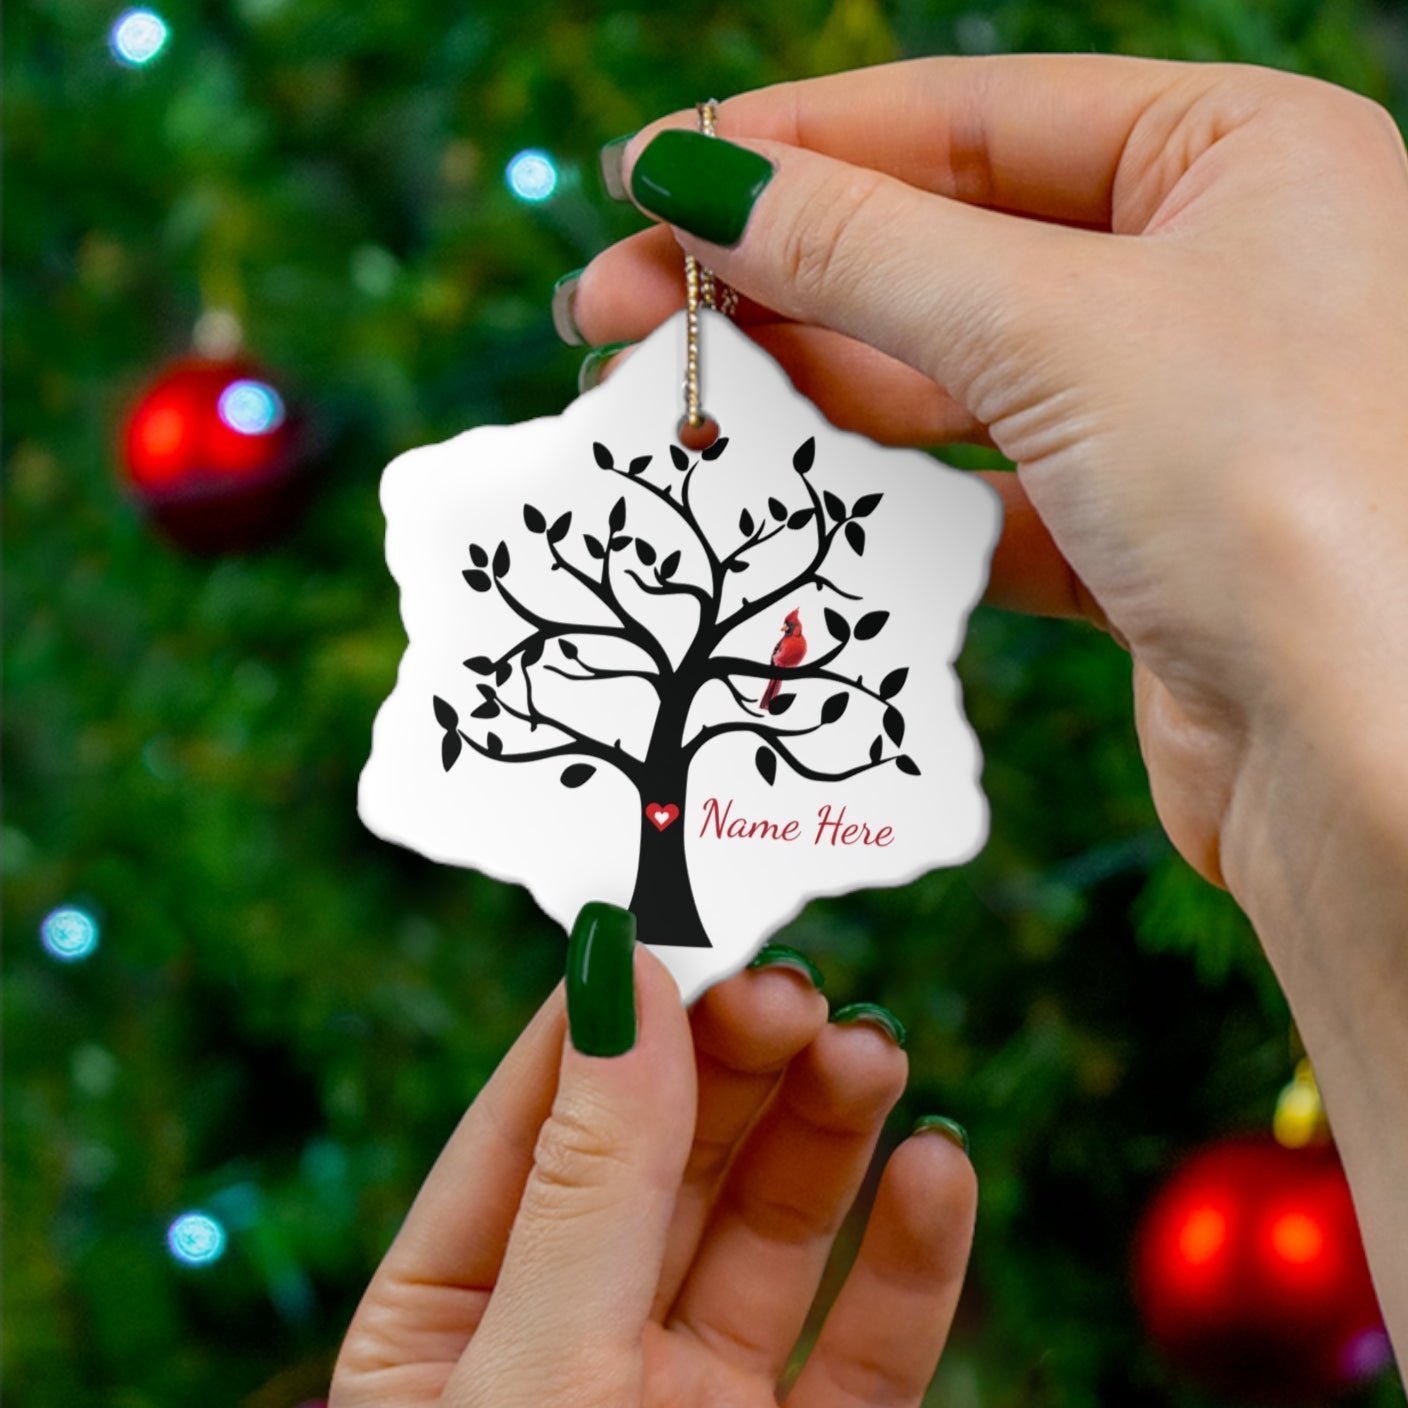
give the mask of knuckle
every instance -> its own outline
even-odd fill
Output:
[[[1394,118],[1383,105],[1364,95],[1322,79],[1261,69],[1256,84],[1267,108],[1276,115],[1281,132],[1301,150],[1320,148],[1340,154],[1393,155],[1402,159],[1403,137]]]
[[[843,1358],[828,1358],[824,1363],[827,1377],[846,1399],[863,1404],[900,1404],[913,1402],[926,1385],[913,1376],[895,1368],[884,1358],[857,1351]]]
[[[566,1099],[561,1094],[540,1132],[535,1149],[533,1175],[525,1192],[525,1202],[531,1202],[537,1211],[552,1216],[570,1216],[599,1206],[604,1195],[625,1175],[635,1171],[615,1122],[599,1103],[578,1095]]]
[[[782,250],[783,272],[790,286],[807,302],[825,296],[838,282],[857,277],[859,252],[864,243],[861,227],[866,211],[875,204],[886,182],[880,174],[856,169],[835,181],[820,181],[798,205],[783,235]]]
[[[738,1201],[738,1209],[745,1224],[759,1236],[769,1242],[792,1246],[803,1246],[820,1236],[833,1232],[839,1226],[840,1218],[822,1217],[807,1202],[756,1193]]]

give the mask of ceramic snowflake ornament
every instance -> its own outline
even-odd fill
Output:
[[[394,690],[379,711],[359,794],[359,814],[373,833],[437,859],[526,885],[543,908],[566,927],[590,899],[630,907],[645,941],[672,970],[686,1000],[739,967],[811,897],[913,880],[930,869],[971,859],[987,835],[980,755],[953,667],[1000,528],[1000,503],[989,486],[915,451],[887,449],[830,425],[767,355],[719,314],[705,314],[701,351],[706,403],[722,433],[703,453],[686,452],[676,439],[685,344],[683,313],[658,329],[608,380],[557,415],[514,426],[478,428],[395,459],[382,478],[388,556],[409,640]]]

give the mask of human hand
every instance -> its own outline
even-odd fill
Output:
[[[773,961],[716,985],[686,1015],[667,970],[618,923],[623,912],[592,906],[579,923],[569,950],[567,990],[555,989],[472,1105],[433,1169],[355,1315],[336,1366],[329,1408],[407,1408],[411,1405],[603,1408],[773,1405],[843,1216],[858,1192],[886,1115],[903,1090],[907,1068],[898,1026],[884,1009],[842,1009],[831,1018],[800,957],[770,949]],[[919,1404],[942,1349],[965,1271],[977,1196],[972,1167],[942,1123],[905,1140],[888,1160],[857,1258],[787,1401],[796,1408]],[[573,1045],[614,1050],[629,1033],[633,970],[638,1021],[634,1044],[620,1056],[587,1055]]]
[[[571,311],[587,341],[638,339],[680,303],[679,244],[745,296],[739,319],[835,422],[887,441],[918,443],[988,438],[1019,466],[1016,475],[990,475],[1006,502],[1007,525],[993,563],[990,601],[1110,624],[1133,651],[1137,724],[1160,816],[1177,847],[1204,875],[1255,904],[1268,844],[1311,859],[1319,826],[1303,807],[1263,804],[1310,745],[1335,740],[1337,778],[1382,776],[1385,711],[1346,717],[1346,698],[1401,699],[1408,672],[1408,479],[1402,469],[1408,424],[1408,171],[1401,139],[1385,111],[1342,88],[1269,70],[1081,55],[920,60],[744,94],[719,105],[717,131],[770,161],[729,173],[707,138],[676,133],[642,157],[662,128],[694,128],[694,114],[673,114],[614,150],[639,204],[675,226],[653,228],[600,254],[575,283]],[[730,249],[688,233],[744,230]]]
[[[1408,1024],[1408,755],[1401,723],[1408,680],[1408,164],[1393,120],[1371,101],[1319,81],[1249,66],[1176,64],[1089,55],[920,60],[745,94],[719,106],[716,140],[693,134],[694,114],[674,114],[614,148],[615,177],[646,211],[667,222],[603,252],[559,298],[588,342],[638,339],[680,303],[679,245],[744,295],[738,318],[835,422],[887,441],[991,440],[1018,468],[989,477],[1006,501],[1006,525],[992,565],[991,602],[1106,625],[1132,652],[1136,723],[1158,813],[1176,847],[1206,877],[1229,888],[1249,914],[1282,981],[1326,1095],[1390,1330],[1408,1354]]]

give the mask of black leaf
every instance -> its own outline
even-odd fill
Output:
[[[470,557],[473,564],[478,567],[483,568],[487,567],[489,561],[487,552],[478,544],[471,544],[469,548]]]
[[[433,696],[433,707],[436,720],[442,727],[448,730],[454,730],[458,724],[458,716],[456,710],[446,701],[438,696]]]
[[[895,707],[889,706],[885,711],[882,722],[885,732],[896,746],[901,746],[905,731],[905,722],[903,717]]]
[[[806,474],[813,465],[815,453],[815,444],[814,437],[810,437],[794,452],[793,461],[794,470],[800,474]]]
[[[850,639],[851,629],[845,618],[832,608],[826,608],[824,614],[825,623],[830,634],[839,641],[845,642]]]
[[[486,736],[486,747],[491,756],[498,757],[502,754],[503,748],[503,743],[499,736],[493,732],[489,732]]]
[[[491,584],[489,576],[483,571],[473,569],[465,570],[462,574],[465,580],[472,589],[479,592],[486,592],[490,590]]]
[[[675,550],[665,557],[659,569],[659,575],[661,579],[668,579],[674,576],[680,564],[681,555],[680,551]]]
[[[633,476],[643,473],[652,460],[652,456],[648,455],[643,455],[635,458],[630,461],[628,468],[628,473]]]
[[[457,760],[462,750],[462,741],[460,735],[453,731],[447,731],[442,738],[442,762],[444,770],[448,772]]]
[[[510,557],[506,542],[501,542],[496,549],[493,561],[493,572],[496,577],[502,577],[506,575],[510,566]]]
[[[512,664],[508,661],[504,661],[499,667],[495,674],[496,683],[500,686],[506,683],[512,674]]]
[[[688,454],[679,446],[671,444],[670,449],[671,460],[676,470],[682,472],[687,469],[689,462]]]
[[[820,717],[823,724],[833,723],[840,719],[845,712],[849,702],[849,693],[842,691],[830,696],[822,706]]]
[[[883,498],[882,494],[877,492],[861,496],[854,504],[852,510],[852,517],[857,518],[868,517],[878,506]]]
[[[608,545],[611,551],[620,551],[631,544],[632,538],[630,535],[620,535],[615,537],[611,538]]]
[[[886,675],[878,691],[881,698],[887,700],[900,692],[906,682],[908,672],[907,668],[899,668]]]
[[[573,514],[569,511],[554,521],[547,534],[549,543],[556,544],[567,535]]]
[[[701,457],[706,460],[712,461],[716,459],[722,454],[728,443],[728,437],[721,436],[701,452]]]
[[[889,618],[889,611],[874,611],[862,616],[855,625],[854,632],[855,638],[862,641],[872,639],[880,633]]]
[[[777,766],[777,756],[768,746],[760,746],[755,753],[755,764],[760,775],[769,786],[773,785],[776,776]]]
[[[740,573],[748,570],[749,564],[746,560],[734,559],[729,562],[728,566],[730,571]]]
[[[919,776],[921,771],[917,764],[907,755],[902,755],[896,759],[896,765],[900,771],[912,776]]]
[[[543,534],[546,529],[546,521],[544,515],[535,507],[529,504],[524,504],[523,515],[525,525],[530,532],[536,534]]]
[[[638,558],[643,565],[650,566],[655,562],[657,554],[652,545],[645,540],[637,537],[635,541],[636,551]]]
[[[477,686],[478,691],[486,701],[492,701],[495,697],[495,691],[493,687],[482,683]]]
[[[584,534],[583,539],[589,554],[596,559],[602,559],[605,555],[605,549],[600,541],[594,535]]]
[[[863,555],[866,539],[865,531],[862,525],[854,521],[850,521],[846,525],[844,530],[847,541],[858,556]]]
[[[881,757],[883,749],[883,736],[877,735],[873,741],[870,750],[869,756],[872,763],[878,763]]]
[[[489,719],[496,718],[500,712],[500,708],[498,704],[492,701],[487,701],[472,711],[471,717],[479,719]]]
[[[754,530],[754,521],[750,512],[745,508],[740,515],[739,526],[739,530],[744,537],[750,537]]]
[[[779,693],[774,697],[769,706],[768,712],[773,715],[781,715],[789,709],[795,700],[795,694],[789,693],[785,694]]]
[[[814,510],[809,507],[793,512],[788,521],[788,528],[794,530],[801,529],[811,521]]]
[[[624,528],[627,511],[625,498],[621,497],[617,501],[610,512],[608,524],[611,533],[618,533]]]
[[[474,672],[483,675],[489,674],[495,670],[494,662],[488,656],[477,656],[463,661],[464,666]]]
[[[780,500],[774,497],[770,497],[768,501],[769,510],[774,520],[780,522],[788,517],[788,511],[786,505]]]
[[[833,491],[827,490],[823,492],[823,499],[827,512],[833,521],[839,522],[847,517],[843,501]]]
[[[544,643],[541,637],[535,637],[524,647],[521,658],[522,665],[525,669],[537,663],[543,654]]]
[[[597,465],[604,470],[614,469],[614,460],[610,451],[600,442],[593,442],[593,452]]]
[[[559,639],[559,646],[562,653],[568,660],[576,660],[579,655],[579,649],[574,643],[566,639]]]
[[[577,788],[589,781],[596,771],[596,766],[586,763],[576,763],[566,767],[561,776],[561,784],[568,788]]]

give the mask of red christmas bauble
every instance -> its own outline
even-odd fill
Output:
[[[1221,1141],[1191,1156],[1159,1192],[1145,1215],[1136,1243],[1136,1277],[1141,1306],[1151,1338],[1191,1376],[1212,1389],[1248,1402],[1317,1403],[1376,1374],[1387,1364],[1391,1352],[1371,1282],[1347,1183],[1332,1145],[1287,1149],[1266,1136]]]
[[[129,484],[159,528],[183,546],[196,551],[227,551],[266,542],[286,525],[299,504],[307,449],[305,424],[258,365],[243,358],[209,359],[192,357],[172,364],[146,389],[131,412],[124,434],[124,469]]]

